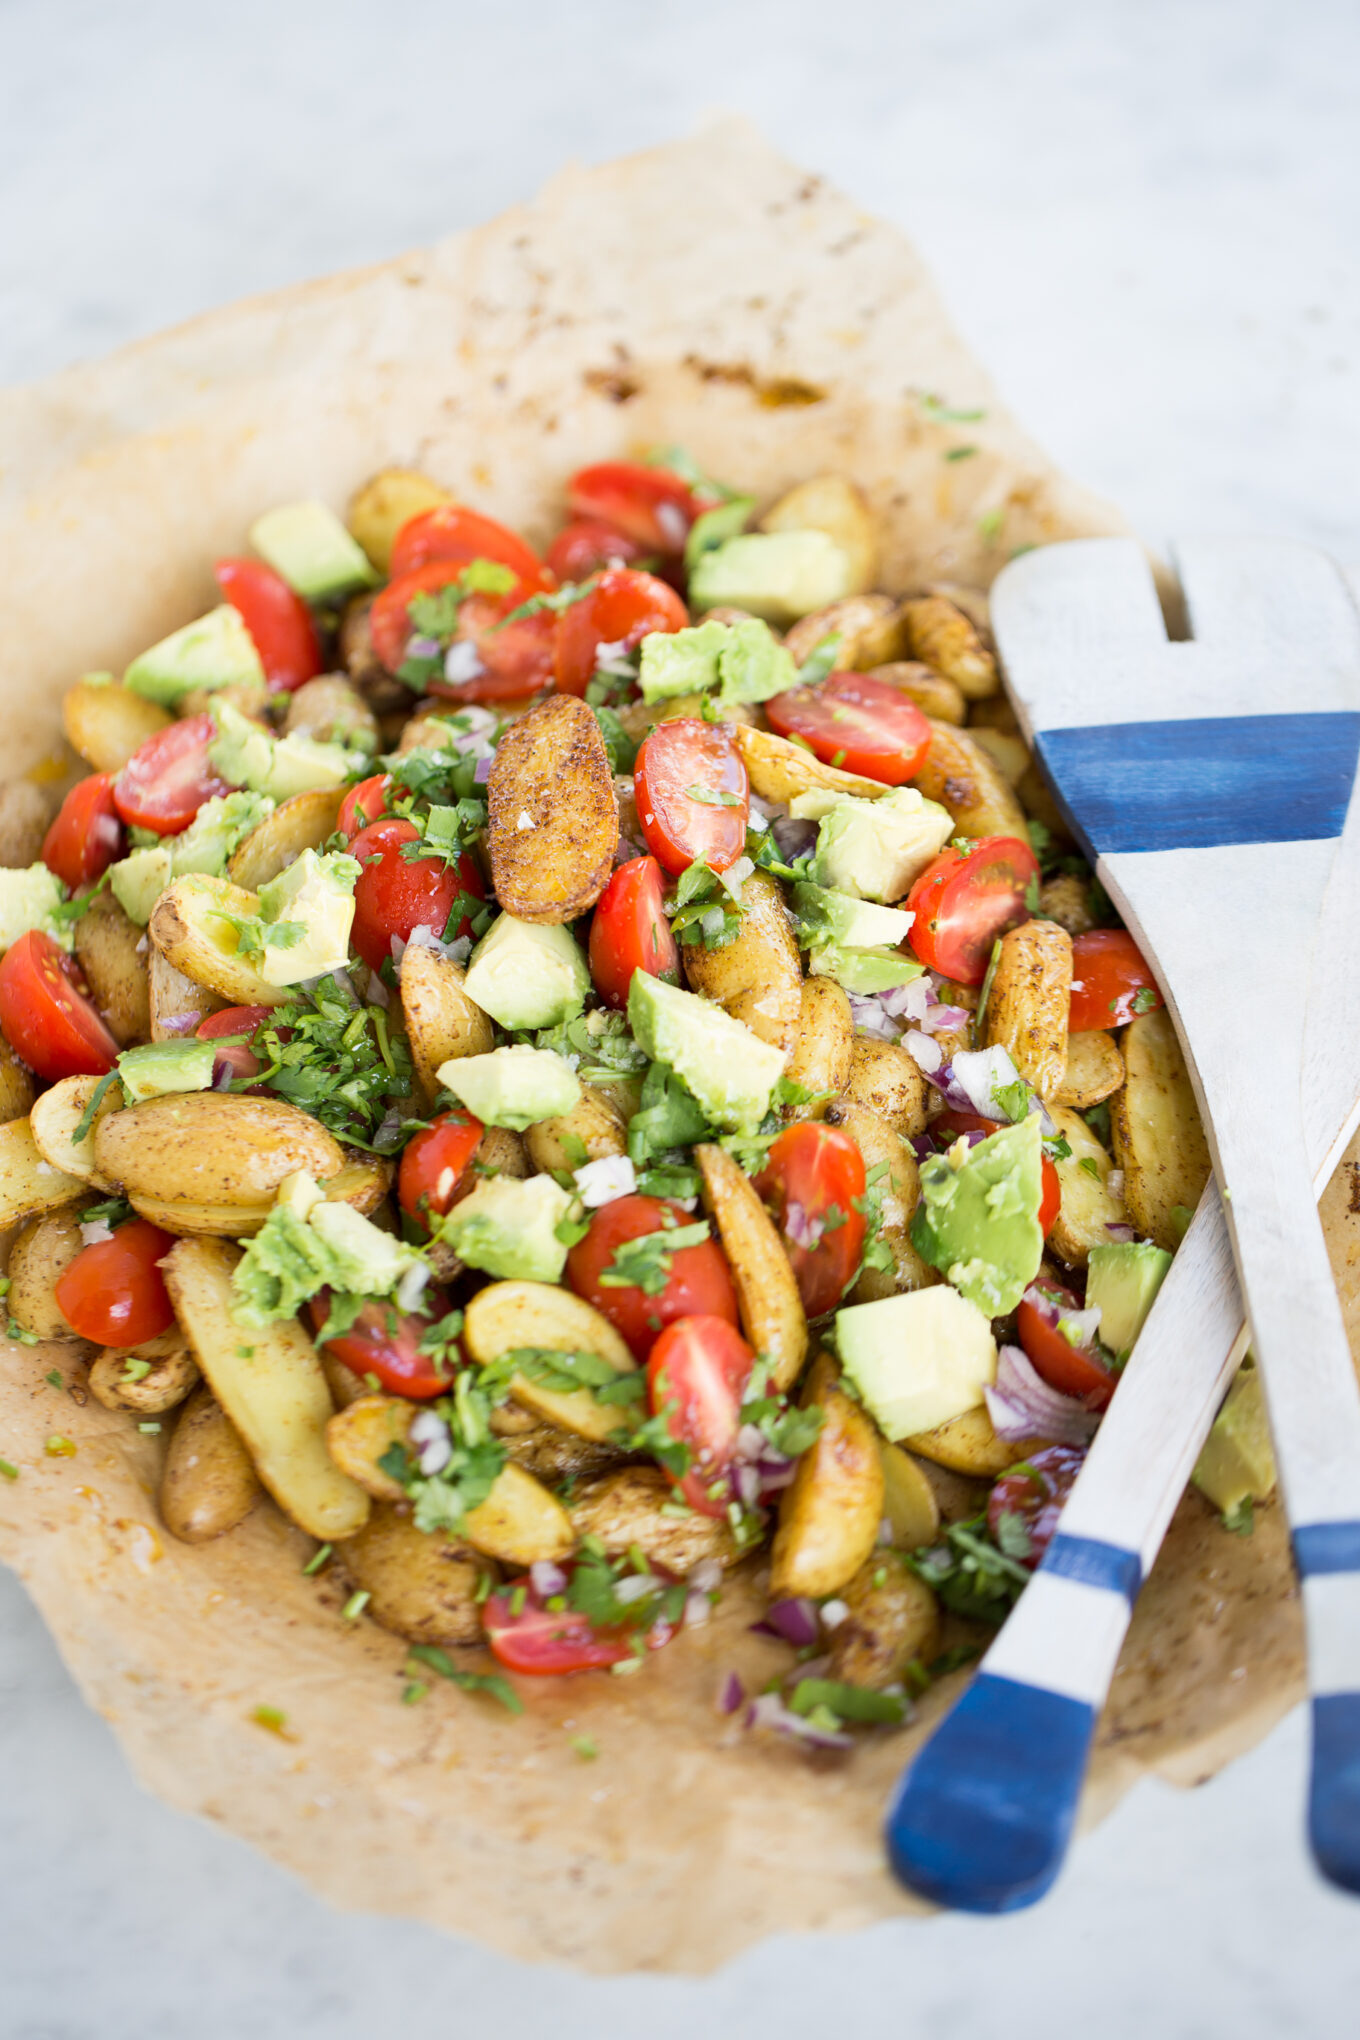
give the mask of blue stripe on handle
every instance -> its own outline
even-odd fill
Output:
[[[1297,1569],[1302,1577],[1341,1573],[1360,1572],[1360,1521],[1327,1523],[1296,1527],[1291,1535]]]
[[[1052,1538],[1042,1561],[1041,1570],[1076,1582],[1118,1593],[1131,1603],[1136,1599],[1142,1583],[1142,1565],[1138,1554],[1100,1540],[1059,1533]]]
[[[1075,1821],[1096,1715],[1089,1704],[982,1671],[904,1774],[886,1821],[886,1840],[894,1871],[906,1886],[944,1906],[994,1914],[1033,1904],[1048,1891],[1062,1866]]]
[[[1086,850],[1092,855],[1325,839],[1341,834],[1360,751],[1360,712],[1235,717],[1078,727],[1036,733],[1035,748]]]
[[[1332,1883],[1360,1895],[1360,1694],[1341,1694],[1314,1698],[1312,1705],[1313,1740],[1308,1813],[1309,1841],[1319,1868]]]

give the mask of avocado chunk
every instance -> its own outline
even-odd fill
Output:
[[[727,637],[727,626],[714,621],[672,632],[653,631],[642,639],[639,649],[639,680],[643,698],[648,703],[704,691],[717,685],[719,656]]]
[[[1041,1201],[1042,1136],[1040,1115],[1032,1114],[1017,1124],[1005,1127],[968,1149],[962,1138],[945,1154],[927,1158],[919,1167],[923,1202],[912,1219],[911,1240],[924,1259],[943,1273],[949,1283],[990,1318],[1015,1309],[1039,1267],[1044,1242],[1037,1217]]]
[[[273,811],[274,803],[262,795],[247,791],[209,798],[187,829],[154,845],[134,851],[108,868],[112,891],[131,920],[145,926],[161,893],[177,878],[195,873],[218,877],[225,873],[228,859],[241,842]]]
[[[556,1231],[572,1210],[576,1200],[549,1176],[541,1174],[524,1180],[501,1175],[482,1179],[444,1218],[439,1234],[465,1264],[502,1278],[556,1283],[561,1277],[568,1249]]]
[[[760,1040],[750,1029],[707,1000],[638,971],[633,974],[627,1013],[634,1036],[650,1058],[669,1065],[688,1087],[711,1122],[727,1130],[754,1132],[769,1109],[774,1088],[785,1068],[782,1051]]]
[[[343,967],[348,963],[350,933],[355,909],[354,890],[361,868],[356,860],[341,853],[320,854],[308,847],[279,875],[259,889],[260,916],[252,926],[262,949],[256,966],[266,982],[283,988]]]
[[[475,1117],[487,1124],[523,1131],[534,1124],[569,1113],[580,1100],[581,1085],[569,1062],[555,1051],[516,1044],[474,1056],[453,1058],[441,1065],[436,1075],[441,1086],[453,1092]]]
[[[313,1204],[306,1221],[332,1257],[335,1274],[332,1285],[352,1294],[379,1296],[388,1294],[418,1258],[414,1251],[346,1203],[322,1201]]]
[[[296,731],[279,739],[240,712],[232,703],[223,703],[213,708],[219,734],[209,748],[209,760],[225,780],[265,795],[278,804],[299,792],[342,787],[367,761],[342,744],[316,740]]]
[[[986,1314],[953,1288],[940,1285],[841,1309],[836,1315],[837,1348],[845,1371],[885,1436],[893,1441],[930,1431],[982,1404],[985,1387],[996,1380],[997,1349]]]
[[[157,900],[175,879],[173,854],[166,843],[134,850],[108,868],[111,890],[128,917],[139,926],[146,927]]]
[[[185,1039],[160,1041],[126,1050],[118,1056],[118,1075],[130,1106],[162,1095],[208,1090],[212,1085],[217,1044],[210,1040]]]
[[[1085,1305],[1101,1308],[1100,1337],[1103,1344],[1122,1360],[1133,1347],[1173,1261],[1169,1252],[1147,1241],[1134,1243],[1111,1243],[1090,1248]]]
[[[640,649],[640,683],[644,700],[650,702],[714,690],[719,711],[735,704],[764,701],[794,685],[798,674],[791,656],[777,641],[766,623],[753,617],[734,626],[712,621],[674,633],[654,632],[643,638]]]
[[[1240,1508],[1247,1499],[1264,1501],[1273,1493],[1276,1483],[1276,1468],[1260,1377],[1254,1367],[1244,1366],[1236,1376],[1192,1473],[1193,1483],[1226,1515]]]
[[[38,930],[48,934],[63,947],[70,950],[72,933],[51,917],[66,898],[62,881],[43,863],[39,862],[27,867],[0,867],[0,952],[7,950],[27,932]]]
[[[810,976],[829,975],[849,993],[868,996],[900,988],[922,976],[923,966],[894,949],[853,949],[834,943],[820,945],[809,953],[808,968]]]
[[[867,899],[888,902],[901,899],[954,833],[954,822],[945,808],[923,796],[915,787],[903,787],[877,799],[843,798],[822,815],[810,874],[816,883]]]
[[[240,614],[231,604],[222,604],[202,617],[186,625],[139,655],[125,671],[123,684],[132,691],[172,709],[189,691],[243,684],[265,687],[265,673],[258,651]]]
[[[582,1011],[591,982],[586,958],[566,925],[538,925],[501,913],[473,951],[467,967],[464,988],[469,998],[501,1026],[514,1031],[546,1028],[574,1018]]]
[[[793,910],[815,947],[826,941],[860,949],[896,946],[908,936],[915,916],[905,911],[877,904],[818,884],[805,882],[796,884],[793,890]]]
[[[363,1297],[388,1295],[420,1256],[344,1203],[326,1201],[318,1185],[303,1172],[293,1172],[279,1187],[276,1203],[260,1230],[251,1238],[233,1276],[233,1318],[245,1325],[261,1326],[292,1314],[323,1289]]]
[[[336,602],[352,591],[375,585],[379,578],[368,559],[338,517],[319,501],[305,501],[274,508],[250,526],[250,542],[265,560],[305,601],[319,604]]]
[[[853,564],[848,554],[826,532],[806,530],[735,535],[697,559],[689,580],[689,602],[694,611],[725,605],[742,608],[774,625],[783,626],[853,594]]]

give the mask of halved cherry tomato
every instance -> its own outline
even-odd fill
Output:
[[[663,1327],[679,1318],[697,1315],[722,1318],[735,1328],[739,1322],[736,1294],[728,1264],[715,1239],[672,1250],[665,1289],[653,1295],[637,1285],[615,1286],[603,1281],[618,1248],[629,1240],[691,1222],[691,1215],[679,1204],[644,1195],[627,1195],[600,1207],[592,1217],[588,1233],[569,1252],[566,1265],[567,1285],[592,1304],[615,1326],[640,1362],[646,1359]]]
[[[625,1008],[635,971],[679,983],[679,951],[663,907],[664,876],[654,856],[632,858],[615,871],[595,907],[589,935],[589,961],[594,987],[606,1004],[620,1010]]]
[[[59,1277],[54,1288],[58,1309],[78,1336],[105,1346],[132,1347],[166,1332],[174,1322],[174,1312],[158,1263],[175,1245],[174,1236],[138,1217],[118,1226],[109,1239],[84,1246]]]
[[[930,1122],[929,1133],[936,1146],[942,1150],[963,1134],[978,1132],[985,1138],[998,1131],[1009,1122],[989,1118],[960,1108],[946,1108]],[[1041,1231],[1046,1238],[1058,1216],[1061,1206],[1061,1186],[1056,1167],[1046,1152],[1041,1157],[1041,1197],[1038,1216]]]
[[[44,931],[27,931],[11,946],[0,963],[0,1026],[12,1049],[41,1077],[52,1082],[71,1075],[104,1075],[114,1067],[119,1047],[89,998],[74,962]]]
[[[275,571],[257,560],[233,558],[216,561],[213,572],[224,597],[240,614],[260,656],[269,686],[278,691],[293,691],[323,670],[315,623],[305,602]]]
[[[553,541],[546,554],[546,564],[560,582],[578,584],[606,569],[631,566],[650,556],[644,544],[603,522],[583,519],[568,524]]]
[[[162,835],[177,834],[190,825],[202,805],[211,797],[227,794],[231,789],[210,764],[207,751],[218,735],[212,716],[206,714],[173,722],[152,736],[131,756],[114,782],[112,797],[118,813],[128,825],[143,827]]]
[[[1115,1388],[1115,1377],[1094,1352],[1075,1347],[1054,1324],[1049,1323],[1035,1304],[1026,1298],[1021,1301],[1016,1312],[1017,1330],[1021,1346],[1042,1379],[1057,1392],[1086,1400],[1092,1410],[1102,1410],[1108,1405]],[[1072,1293],[1053,1282],[1041,1280],[1032,1285],[1051,1297],[1062,1315],[1082,1308]]]
[[[1059,1516],[1085,1457],[1083,1449],[1057,1444],[1040,1449],[1012,1471],[1003,1474],[991,1491],[987,1508],[988,1528],[996,1539],[1002,1515],[1019,1517],[1029,1539],[1029,1552],[1018,1561],[1031,1571],[1038,1566],[1058,1526]]]
[[[269,1007],[253,1005],[227,1008],[202,1020],[196,1030],[197,1038],[223,1042],[214,1061],[214,1081],[218,1078],[224,1066],[229,1067],[235,1079],[249,1079],[257,1075],[262,1065],[247,1041],[225,1041],[222,1037],[239,1036],[250,1037],[273,1010]]]
[[[909,938],[914,953],[930,968],[965,986],[983,983],[995,938],[1031,917],[1025,898],[1040,872],[1030,845],[1010,836],[978,839],[966,850],[947,848],[926,867],[909,892],[906,904],[915,917]]]
[[[454,1110],[439,1115],[430,1125],[415,1135],[403,1152],[398,1175],[398,1195],[402,1210],[427,1232],[432,1230],[432,1219],[442,1217],[450,1208],[484,1133],[483,1123],[467,1112]]]
[[[355,909],[351,940],[354,950],[376,972],[391,955],[391,942],[394,935],[406,941],[417,926],[429,926],[441,939],[460,893],[482,899],[486,895],[480,869],[469,853],[462,853],[454,866],[447,866],[440,857],[403,857],[402,847],[419,841],[420,832],[412,821],[392,817],[370,824],[353,839],[350,851],[363,867],[355,886]],[[465,913],[452,934],[470,933],[471,920]]]
[[[682,554],[689,529],[699,512],[711,506],[710,499],[701,499],[685,481],[668,469],[621,461],[608,461],[584,467],[571,476],[567,486],[568,503],[575,516],[602,522],[627,534],[652,553]]]
[[[329,1291],[324,1291],[307,1305],[314,1329],[327,1351],[361,1377],[373,1374],[387,1391],[414,1400],[428,1400],[451,1390],[453,1372],[438,1370],[433,1356],[419,1352],[419,1343],[429,1329],[449,1312],[449,1297],[443,1289],[432,1286],[426,1290],[421,1311],[405,1313],[394,1304],[376,1300],[367,1302],[352,1328],[332,1339],[320,1338],[330,1307]]]
[[[749,810],[749,780],[745,764],[725,726],[686,716],[657,725],[640,746],[634,766],[635,797],[639,821],[649,849],[668,872],[675,876],[702,857],[716,872],[726,871],[744,852]]]
[[[635,1626],[594,1627],[583,1613],[566,1608],[551,1610],[526,1577],[509,1583],[485,1602],[481,1615],[490,1647],[497,1660],[509,1671],[530,1676],[564,1674],[595,1668],[606,1668],[634,1656],[640,1632]],[[648,1649],[660,1648],[675,1634],[674,1624],[661,1620],[654,1622],[643,1638]]]
[[[846,1132],[816,1120],[789,1125],[771,1144],[765,1168],[753,1179],[756,1190],[773,1209],[808,1317],[816,1317],[836,1307],[859,1267],[867,1223],[855,1203],[866,1195],[866,1169],[860,1149]]]
[[[634,569],[618,568],[601,573],[589,592],[558,615],[554,655],[554,674],[557,690],[583,696],[594,674],[601,650],[607,645],[615,658],[626,654],[651,632],[672,633],[687,627],[688,613],[679,595],[658,577]]]
[[[526,542],[508,528],[479,513],[456,504],[443,504],[415,515],[399,529],[391,552],[390,577],[394,581],[434,562],[450,562],[461,568],[475,559],[491,560],[509,566],[520,578],[538,586],[546,585],[542,563]]]
[[[1055,1165],[1048,1155],[1041,1156],[1041,1199],[1038,1217],[1041,1232],[1046,1238],[1060,1213],[1061,1205],[1061,1184]]]
[[[41,860],[73,891],[99,878],[108,865],[123,854],[124,834],[112,797],[114,774],[96,773],[80,781],[67,795],[44,840]]]
[[[342,801],[337,818],[337,830],[345,835],[350,843],[365,828],[385,815],[391,779],[390,774],[380,773],[371,776],[349,790]]]
[[[892,786],[908,782],[922,766],[932,738],[928,721],[913,701],[888,683],[857,672],[835,672],[818,686],[798,685],[764,704],[771,727],[784,736],[802,739],[820,760]]]
[[[1074,936],[1072,947],[1072,986],[1068,1028],[1073,1032],[1107,1029],[1128,1024],[1136,1015],[1161,1007],[1164,1003],[1149,965],[1126,929],[1096,929]]]
[[[443,698],[484,701],[523,696],[547,685],[551,678],[556,617],[545,611],[507,624],[511,612],[546,585],[547,576],[540,570],[533,580],[521,579],[505,595],[471,594],[462,602],[458,615],[457,642],[469,646],[469,674],[453,682],[436,676],[429,684],[429,691]],[[400,672],[413,631],[408,614],[410,602],[419,594],[436,592],[460,578],[465,562],[434,560],[392,582],[375,598],[369,617],[373,648],[381,663],[394,674]]]
[[[670,1323],[654,1344],[647,1366],[648,1407],[652,1415],[666,1414],[669,1436],[690,1446],[691,1467],[681,1478],[671,1475],[685,1500],[696,1512],[713,1517],[725,1516],[731,1497],[727,1476],[740,1428],[740,1409],[755,1357],[750,1345],[724,1316],[688,1316]]]

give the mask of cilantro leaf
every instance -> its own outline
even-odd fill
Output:
[[[408,1647],[408,1655],[467,1692],[484,1694],[494,1699],[514,1716],[524,1712],[524,1703],[506,1678],[500,1674],[477,1673],[457,1666],[443,1648],[433,1645],[413,1644]]]

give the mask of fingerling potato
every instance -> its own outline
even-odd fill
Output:
[[[811,751],[769,731],[734,722],[732,732],[747,769],[752,789],[762,798],[787,804],[799,795],[816,790],[828,790],[862,798],[879,798],[891,789],[884,784],[821,762]]]
[[[785,1078],[810,1096],[804,1104],[789,1108],[789,1117],[824,1118],[831,1103],[841,1096],[849,1082],[855,1041],[854,1023],[848,995],[836,981],[828,977],[810,977],[802,984],[797,1032]]]
[[[968,699],[980,699],[998,692],[1001,685],[995,659],[984,643],[974,623],[955,603],[940,595],[927,595],[903,603],[902,618],[910,656],[927,664],[954,682]]]
[[[73,748],[95,772],[118,772],[144,743],[171,724],[173,718],[164,708],[112,681],[87,678],[76,682],[62,698],[62,722],[67,737]]]
[[[569,1172],[581,1163],[581,1148],[589,1161],[623,1155],[627,1149],[627,1127],[624,1119],[611,1100],[592,1084],[583,1084],[580,1098],[570,1112],[548,1120],[539,1121],[526,1130],[525,1142],[534,1167],[539,1173]]]
[[[476,1550],[516,1568],[542,1561],[557,1561],[569,1555],[576,1541],[568,1513],[547,1487],[512,1459],[505,1464],[484,1501],[465,1516],[463,1528],[467,1541]]]
[[[1090,907],[1091,884],[1075,873],[1064,873],[1047,880],[1040,889],[1040,912],[1043,918],[1056,922],[1074,936],[1091,930],[1098,924]]]
[[[33,1076],[0,1034],[0,1125],[27,1116],[30,1112],[36,1095]]]
[[[153,1041],[180,1038],[193,1034],[202,1020],[222,1008],[226,1001],[175,968],[153,944],[148,954],[150,1034]]]
[[[237,1527],[253,1509],[264,1491],[243,1441],[206,1382],[201,1382],[183,1404],[169,1442],[159,1492],[160,1512],[168,1530],[180,1541],[194,1544],[207,1542]]]
[[[902,1441],[912,1452],[961,1475],[981,1480],[994,1480],[999,1474],[1048,1442],[1038,1437],[1012,1443],[998,1438],[985,1405],[979,1405],[926,1433],[914,1435]]]
[[[535,705],[504,734],[489,772],[487,842],[496,897],[504,910],[522,920],[543,924],[569,923],[595,903],[609,878],[618,837],[618,808],[602,732],[589,706],[572,695],[555,694]]]
[[[968,732],[932,718],[930,749],[913,782],[922,794],[946,807],[960,835],[975,839],[1000,835],[1028,841],[1023,806],[994,762]]]
[[[131,1412],[141,1416],[156,1416],[182,1404],[197,1386],[202,1376],[183,1334],[176,1327],[133,1348],[107,1348],[90,1364],[89,1387],[96,1400],[109,1410]]]
[[[100,1119],[94,1129],[95,1159],[101,1178],[118,1186],[142,1215],[177,1232],[221,1233],[236,1238],[258,1229],[269,1213],[279,1184],[289,1174],[302,1170],[319,1181],[339,1176],[346,1160],[338,1143],[317,1121],[285,1101],[258,1093],[236,1095],[208,1091],[159,1097]]]
[[[587,1302],[564,1288],[532,1280],[495,1281],[473,1295],[467,1306],[463,1331],[464,1350],[482,1367],[511,1352],[534,1349],[565,1354],[581,1352],[597,1356],[622,1375],[636,1371],[634,1356],[612,1324]],[[514,1400],[540,1418],[588,1440],[604,1441],[633,1427],[638,1406],[603,1402],[587,1391],[565,1391],[540,1385],[530,1374],[516,1374],[510,1385]]]
[[[9,1266],[10,1288],[7,1300],[9,1314],[22,1328],[40,1340],[74,1340],[79,1337],[62,1314],[54,1293],[59,1279],[83,1249],[79,1207],[71,1207],[32,1221],[18,1234],[12,1247]]]
[[[0,1125],[0,1230],[24,1219],[41,1216],[72,1203],[86,1194],[87,1186],[79,1176],[61,1170],[46,1160],[35,1143],[27,1116]]]
[[[389,573],[393,546],[400,528],[413,517],[450,500],[449,493],[419,471],[394,467],[383,470],[360,487],[350,501],[346,519],[350,532],[375,567],[385,576]]]
[[[401,1397],[365,1392],[336,1411],[326,1424],[326,1447],[335,1465],[374,1499],[391,1502],[405,1501],[405,1488],[381,1467],[380,1461],[393,1445],[406,1446],[417,1406]]]
[[[769,875],[755,870],[742,883],[742,919],[735,940],[713,951],[697,943],[683,947],[681,953],[689,988],[715,1001],[760,1038],[789,1056],[795,1047],[801,1013],[803,977],[798,947],[779,884]]]
[[[576,1538],[596,1537],[611,1556],[637,1549],[653,1564],[682,1577],[703,1561],[713,1559],[728,1568],[741,1556],[727,1521],[693,1512],[675,1514],[675,1489],[661,1467],[628,1466],[597,1478],[576,1489],[567,1505]]]
[[[343,789],[311,789],[285,799],[240,843],[228,862],[227,875],[233,884],[254,893],[288,867],[307,847],[320,852],[336,829]]]
[[[918,1255],[910,1239],[910,1221],[920,1197],[919,1173],[913,1152],[889,1124],[865,1106],[842,1100],[829,1110],[828,1119],[848,1132],[859,1148],[870,1177],[882,1164],[887,1171],[879,1180],[881,1207],[879,1235],[893,1259],[890,1269],[864,1268],[849,1299],[854,1303],[873,1301],[902,1292],[931,1286],[942,1278]]]
[[[910,699],[929,717],[953,725],[962,725],[965,719],[967,704],[961,689],[952,681],[920,662],[901,659],[870,668],[870,676],[891,685]]]
[[[909,1052],[897,1044],[867,1036],[854,1037],[850,1073],[844,1094],[845,1100],[873,1112],[904,1139],[924,1131],[927,1121],[927,1101],[932,1089]]]
[[[86,1075],[61,1079],[36,1100],[29,1120],[34,1141],[46,1163],[67,1174],[77,1176],[95,1188],[111,1194],[117,1186],[98,1169],[94,1145],[95,1126],[111,1113],[122,1109],[122,1093],[119,1084],[109,1085],[99,1106],[96,1120],[78,1144],[74,1138],[101,1080],[97,1077]]]
[[[175,881],[159,898],[150,917],[149,934],[156,948],[176,969],[230,1004],[279,1005],[294,995],[291,988],[269,984],[237,950],[238,935],[227,916],[249,918],[259,914],[259,896],[224,879],[195,874]]]
[[[1018,1072],[1046,1102],[1057,1091],[1066,1065],[1072,969],[1072,938],[1056,923],[1032,919],[1002,936],[984,1019],[985,1045],[1000,1045],[1008,1051]]]
[[[897,601],[885,593],[856,594],[796,621],[785,634],[784,645],[798,666],[802,666],[826,636],[839,637],[835,660],[835,670],[865,670],[900,659],[906,641]]]
[[[770,1596],[831,1596],[846,1586],[875,1548],[884,1507],[884,1481],[876,1433],[865,1413],[840,1389],[835,1365],[825,1353],[816,1356],[799,1401],[803,1408],[820,1405],[824,1418],[816,1440],[799,1459],[794,1479],[782,1496],[771,1556]]]
[[[1123,1199],[1108,1186],[1113,1160],[1077,1111],[1055,1105],[1050,1108],[1051,1118],[1071,1148],[1071,1156],[1055,1160],[1061,1195],[1060,1213],[1048,1236],[1053,1252],[1070,1266],[1085,1266],[1091,1246],[1110,1244],[1109,1226],[1128,1223],[1130,1216]]]
[[[1011,788],[1016,787],[1029,770],[1032,761],[1031,754],[1023,739],[1013,734],[974,724],[969,729],[970,737],[988,754]]]
[[[431,1105],[439,1090],[437,1071],[449,1059],[489,1053],[495,1046],[492,1023],[486,1014],[467,996],[462,967],[432,948],[408,943],[400,967],[400,997],[415,1070],[423,1099]]]
[[[880,541],[878,524],[861,490],[844,475],[832,472],[810,477],[782,495],[757,521],[761,532],[816,530],[826,532],[845,553],[848,564],[846,587],[851,596],[873,588],[877,570]]]
[[[1177,1207],[1193,1213],[1211,1171],[1210,1157],[1189,1075],[1171,1017],[1164,1007],[1136,1017],[1124,1030],[1121,1039],[1126,1081],[1111,1103],[1111,1124],[1116,1162],[1124,1169],[1124,1200],[1137,1231],[1173,1253],[1183,1233],[1172,1214]]]
[[[150,1039],[150,996],[146,938],[110,893],[99,893],[73,931],[75,953],[96,1004],[120,1048]]]
[[[1067,1036],[1065,1062],[1061,1079],[1051,1102],[1080,1110],[1086,1110],[1111,1096],[1124,1081],[1124,1062],[1112,1036],[1100,1030],[1074,1032]]]
[[[284,734],[300,733],[316,740],[345,742],[357,751],[375,752],[378,747],[378,726],[373,713],[347,678],[338,673],[328,673],[308,681],[289,694],[284,726]]]
[[[883,1551],[870,1557],[839,1595],[849,1611],[832,1632],[828,1676],[834,1680],[878,1690],[898,1683],[914,1661],[926,1666],[938,1654],[941,1630],[940,1612],[934,1593],[892,1551]]]
[[[712,1217],[733,1275],[743,1331],[754,1352],[769,1357],[771,1386],[780,1391],[789,1388],[799,1375],[807,1350],[807,1324],[799,1290],[779,1234],[752,1183],[726,1151],[715,1145],[698,1144],[692,1155],[701,1172],[704,1205]]]
[[[885,1484],[884,1517],[891,1527],[894,1544],[900,1549],[914,1550],[933,1542],[938,1532],[940,1517],[939,1503],[933,1488],[918,1464],[898,1445],[880,1438],[879,1446]]]
[[[381,1626],[413,1642],[440,1646],[481,1643],[484,1639],[477,1591],[484,1573],[498,1580],[498,1568],[477,1556],[463,1540],[447,1532],[427,1533],[417,1528],[406,1506],[377,1505],[365,1527],[336,1548],[349,1579],[369,1596],[365,1612]]]

